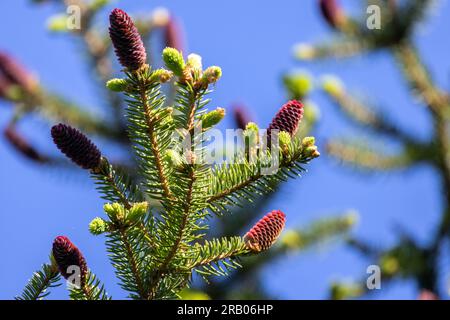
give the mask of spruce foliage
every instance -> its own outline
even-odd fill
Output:
[[[214,213],[220,216],[229,212],[230,207],[253,201],[257,195],[270,191],[272,185],[300,175],[308,162],[319,155],[312,138],[301,139],[295,133],[301,119],[302,103],[290,100],[289,105],[296,105],[298,109],[293,115],[281,107],[277,130],[265,135],[271,137],[271,148],[265,148],[266,138],[261,138],[257,125],[248,126],[242,137],[247,146],[233,154],[230,161],[223,164],[207,162],[208,132],[223,118],[225,110],[221,108],[208,112],[207,106],[210,101],[207,96],[221,76],[222,70],[216,66],[203,69],[199,55],[190,55],[186,62],[181,52],[173,48],[164,49],[162,57],[167,69],[155,69],[141,61],[146,55],[142,46],[127,49],[123,46],[129,42],[141,44],[131,19],[123,11],[115,9],[112,13],[110,32],[113,37],[119,58],[125,67],[123,79],[108,81],[107,86],[116,92],[123,91],[127,105],[126,114],[129,135],[137,163],[137,178],[133,179],[120,175],[103,153],[96,165],[80,165],[89,170],[106,203],[103,217],[94,219],[89,226],[94,235],[105,234],[107,250],[121,287],[134,299],[176,299],[181,291],[190,285],[193,275],[198,274],[204,278],[227,275],[231,270],[240,267],[239,258],[256,254],[267,249],[276,241],[284,226],[284,213],[278,211],[275,231],[272,225],[273,213],[269,214],[250,231],[255,237],[234,236],[206,239],[205,235]],[[70,292],[71,299],[110,299],[102,284],[90,271],[83,268],[81,284],[72,286]],[[79,142],[100,154],[90,140],[79,131],[66,126],[63,151],[73,159],[81,159]],[[44,297],[40,288],[56,281],[57,275],[45,269],[39,279],[31,279],[23,297]],[[173,105],[168,105],[161,87],[173,77],[175,82],[176,94]],[[283,137],[278,144],[278,130],[288,126],[290,131],[279,134]],[[276,163],[272,172],[265,172],[265,166]],[[52,133],[62,125],[54,126]],[[131,37],[132,41],[121,41]],[[116,19],[118,13],[122,18]]]

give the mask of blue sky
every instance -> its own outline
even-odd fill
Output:
[[[200,0],[186,1],[116,1],[116,5],[132,13],[145,13],[158,6],[164,6],[172,10],[183,22],[188,42],[188,51],[202,55],[204,64],[222,66],[223,76],[216,88],[211,106],[227,106],[239,100],[251,107],[261,125],[267,124],[286,98],[280,80],[283,72],[295,68],[307,69],[315,75],[334,73],[343,79],[348,88],[369,97],[390,114],[391,118],[403,128],[423,138],[429,137],[431,127],[424,107],[411,97],[392,57],[381,53],[338,62],[330,61],[308,64],[296,63],[292,57],[292,46],[297,42],[314,42],[331,37],[330,30],[319,16],[315,1],[264,2],[255,0],[216,2]],[[36,166],[17,156],[5,141],[0,140],[0,251],[3,257],[0,266],[0,298],[9,299],[20,293],[30,275],[47,259],[53,238],[60,234],[67,235],[82,249],[91,268],[105,282],[109,292],[119,298],[125,295],[116,284],[114,275],[105,253],[103,239],[90,236],[87,226],[91,219],[102,214],[102,202],[85,173],[74,174]],[[341,166],[325,155],[309,164],[309,172],[301,179],[286,183],[266,210],[281,209],[288,215],[288,226],[304,225],[317,218],[340,213],[348,209],[356,209],[360,214],[360,221],[354,233],[379,245],[389,245],[396,239],[395,226],[400,225],[412,232],[422,241],[426,241],[436,225],[441,209],[438,178],[431,168],[420,167],[410,170],[375,175],[360,173]],[[0,49],[11,52],[37,74],[46,87],[86,105],[102,104],[88,70],[83,66],[77,43],[73,38],[50,35],[45,28],[45,19],[57,12],[53,6],[30,6],[27,0],[0,1],[0,11],[5,13],[0,21]],[[370,263],[337,243],[325,248],[283,258],[263,270],[264,285],[277,297],[286,299],[325,298],[331,280],[359,278]],[[450,14],[449,1],[439,1],[439,7],[431,13],[426,23],[420,27],[416,37],[418,46],[438,83],[444,88],[449,88],[450,42],[442,40],[444,30],[448,30],[450,23],[445,17]],[[320,148],[329,137],[358,135],[362,132],[354,129],[321,94],[316,93],[311,97],[321,110],[321,118],[316,134]],[[19,128],[40,148],[55,152],[49,138],[48,124],[30,117]],[[410,282],[398,282],[376,294],[373,298],[416,298],[416,293]],[[0,101],[0,129],[5,126],[11,114],[10,107]],[[52,298],[66,297],[63,288],[58,288]],[[229,115],[222,127],[231,127],[232,123]],[[351,6],[355,1],[342,1]],[[106,10],[103,23],[108,20]]]

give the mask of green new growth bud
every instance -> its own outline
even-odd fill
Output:
[[[287,75],[283,78],[284,83],[291,96],[291,98],[296,99],[302,99],[312,90],[313,86],[312,78],[308,73],[304,72],[298,72],[298,73]]]
[[[169,150],[166,151],[165,158],[167,162],[168,162],[170,166],[176,169],[180,169],[183,167],[184,163],[182,157],[177,151],[169,149]]]
[[[345,215],[345,222],[349,227],[353,226],[357,224],[359,220],[359,216],[357,211],[351,210],[350,212]]]
[[[202,58],[200,55],[193,53],[187,56],[187,65],[193,69],[201,72],[203,68],[202,67]]]
[[[56,32],[65,32],[69,30],[67,27],[67,21],[68,19],[66,14],[58,14],[51,17],[47,20],[47,27],[49,31]]]
[[[148,207],[148,203],[146,202],[141,202],[137,203],[134,203],[133,205],[129,210],[127,214],[127,221],[131,222],[135,222],[137,221],[143,216],[147,213]]]
[[[291,143],[291,137],[289,133],[284,131],[281,131],[278,136],[279,140],[279,145],[280,149],[284,155],[287,155],[289,150],[289,146]]]
[[[182,76],[183,75],[183,71],[185,68],[185,62],[182,55],[178,50],[173,48],[168,47],[163,50],[162,57],[164,62],[166,66],[169,70],[173,71],[174,74],[178,76]]]
[[[315,56],[315,51],[314,47],[309,44],[304,43],[300,43],[300,44],[295,45],[294,50],[294,55],[297,59],[302,60],[310,60],[314,58]]]
[[[278,134],[279,139],[279,144],[282,149],[283,149],[289,146],[291,142],[291,137],[289,133],[284,131],[283,131]]]
[[[108,81],[107,80],[106,87],[110,90],[116,92],[121,92],[125,91],[128,85],[127,81],[128,80],[124,79],[115,78]]]
[[[259,143],[259,128],[257,124],[253,122],[248,122],[243,133],[244,143],[245,141],[246,154],[249,160],[251,161],[256,159]]]
[[[202,123],[202,128],[205,130],[210,128],[216,125],[224,118],[225,114],[225,109],[221,108],[216,108],[218,109],[209,112],[203,115],[201,119]]]
[[[123,221],[125,217],[125,209],[121,204],[117,203],[106,203],[103,208],[105,212],[112,221]]]
[[[313,137],[305,137],[304,139],[303,137],[302,143],[302,147],[305,148],[310,147],[315,145],[315,138]]]
[[[249,131],[247,132],[253,131],[257,133],[259,132],[259,128],[257,124],[253,122],[248,122],[250,123],[246,124],[245,131]]]
[[[212,84],[218,81],[219,79],[222,75],[222,71],[220,67],[216,66],[210,66],[212,67],[208,67],[204,72],[202,78],[202,83],[206,84],[204,85]]]
[[[310,146],[306,148],[304,152],[305,152],[305,156],[311,158],[316,158],[320,156],[320,152],[318,151],[317,146],[313,145],[315,146]]]
[[[150,77],[150,81],[152,82],[156,82],[163,83],[167,82],[172,78],[173,74],[171,71],[164,69],[158,69],[153,71]]]
[[[302,243],[302,240],[300,235],[298,231],[292,230],[288,230],[284,232],[284,236],[280,239],[281,244],[286,247],[291,249],[295,249],[301,247]]]
[[[201,291],[195,290],[190,288],[186,288],[179,292],[180,299],[185,300],[210,300],[211,298],[205,293]]]
[[[391,255],[388,254],[383,256],[380,259],[380,268],[383,274],[390,276],[391,276],[398,272],[400,268],[400,264],[398,259],[395,257]]]
[[[89,231],[94,235],[98,235],[102,234],[107,231],[108,227],[107,222],[101,218],[97,217],[90,222],[89,227]]]
[[[344,92],[344,87],[341,80],[338,78],[334,76],[324,76],[322,82],[322,89],[328,94],[332,96],[339,96],[343,94]]]

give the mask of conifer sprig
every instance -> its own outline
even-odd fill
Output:
[[[279,222],[275,231],[272,219],[256,231],[251,232],[260,243],[260,250],[256,250],[256,242],[238,236],[204,240],[211,212],[223,213],[228,205],[238,204],[241,197],[251,201],[255,193],[265,192],[271,182],[284,180],[303,171],[303,165],[319,155],[313,137],[302,141],[294,136],[303,114],[303,105],[298,101],[289,101],[275,117],[269,128],[280,131],[280,150],[256,151],[257,162],[250,163],[245,152],[235,158],[243,157],[244,163],[222,167],[205,163],[207,133],[224,118],[225,110],[221,108],[208,112],[206,106],[210,101],[206,97],[223,73],[219,67],[213,66],[203,69],[200,55],[192,54],[185,60],[181,52],[173,48],[164,48],[162,57],[167,69],[154,69],[146,64],[142,41],[132,21],[125,12],[115,8],[111,14],[110,36],[121,64],[125,67],[125,78],[108,80],[107,87],[115,92],[122,92],[126,95],[128,132],[138,164],[136,183],[131,182],[110,164],[108,160],[86,136],[76,129],[60,124],[51,129],[54,141],[60,150],[81,167],[90,171],[103,198],[110,202],[104,205],[105,217],[96,217],[88,227],[93,235],[105,234],[107,250],[121,286],[132,299],[160,299],[177,298],[180,291],[188,285],[195,270],[204,277],[225,275],[240,265],[238,258],[268,249],[275,241],[282,229],[280,215],[275,220]],[[89,270],[79,250],[67,239],[57,238],[54,254],[63,275],[68,261],[81,269],[81,287],[71,289],[71,297],[75,299],[108,299],[104,288]],[[169,81],[172,76],[176,77],[176,94],[173,106],[167,106],[160,84]],[[271,176],[260,172],[270,159],[279,159],[279,165]]]
[[[56,264],[43,264],[41,269],[35,272],[31,278],[20,296],[16,297],[17,300],[40,300],[46,298],[50,293],[49,289],[59,286],[60,277],[58,269]]]

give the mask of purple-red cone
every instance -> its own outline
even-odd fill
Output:
[[[52,253],[55,261],[62,276],[67,279],[74,274],[74,270],[68,267],[74,266],[79,267],[80,271],[79,278],[80,276],[80,284],[83,285],[85,281],[88,270],[87,265],[85,259],[79,249],[65,236],[59,236],[55,238],[53,244]]]
[[[296,100],[292,100],[284,104],[273,119],[269,126],[267,130],[268,140],[269,142],[270,140],[272,130],[278,130],[279,132],[283,131],[287,132],[292,136],[294,135],[298,128],[300,122],[303,116],[303,105],[300,101]]]
[[[101,154],[98,148],[82,133],[76,129],[64,124],[60,124],[53,126],[51,130],[51,136],[58,149],[74,162],[78,165],[85,169],[94,169],[99,167],[101,160]]]
[[[36,84],[36,80],[26,68],[21,65],[18,61],[8,54],[4,52],[0,52],[0,77],[2,78],[1,83],[4,87],[8,84],[17,85],[21,87],[27,91],[31,91]]]
[[[135,25],[127,13],[120,9],[115,8],[110,15],[110,25],[109,32],[117,57],[122,65],[130,70],[137,70],[146,63],[147,55],[142,39]]]
[[[23,137],[11,126],[9,126],[5,129],[4,134],[5,138],[22,154],[29,159],[34,161],[43,163],[47,161],[48,159],[42,155]]]
[[[343,21],[344,17],[344,15],[342,9],[337,2],[337,0],[319,0],[319,4],[321,12],[324,18],[328,23],[331,27],[335,28],[339,26],[339,24]]]
[[[180,25],[177,20],[173,17],[171,16],[168,21],[165,27],[164,33],[166,45],[166,47],[174,48],[178,50],[179,51],[183,51],[183,42],[182,31]]]
[[[277,239],[281,233],[285,225],[286,217],[282,211],[278,210],[274,210],[267,214],[260,220],[245,234],[244,239],[248,248],[254,252],[260,252],[269,249]]]
[[[248,111],[246,107],[243,105],[235,105],[233,108],[233,114],[235,123],[238,128],[243,130],[245,129],[247,124],[252,121],[249,115],[248,116]]]

